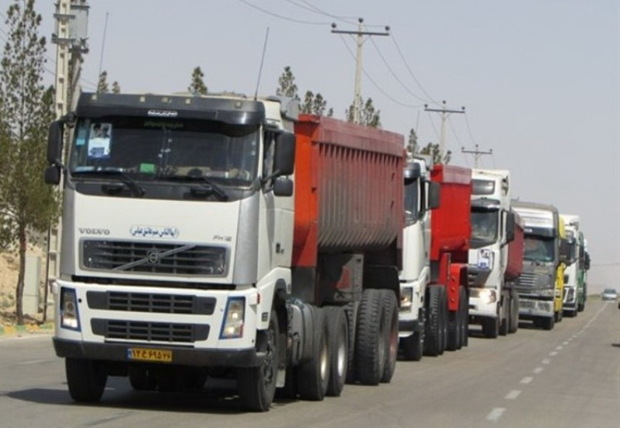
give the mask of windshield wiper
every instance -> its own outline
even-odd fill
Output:
[[[229,199],[229,195],[220,187],[207,177],[202,175],[176,175],[165,175],[157,177],[160,179],[178,181],[183,181],[198,182],[204,186],[205,190],[209,193],[215,194],[220,201],[225,201]],[[193,188],[191,192],[196,192]]]
[[[120,178],[121,182],[127,186],[132,192],[134,196],[142,197],[145,193],[144,189],[139,186],[134,179],[133,179],[128,175],[121,169],[113,168],[107,168],[103,169],[95,170],[73,171],[71,175],[76,175],[99,176],[103,175],[108,176],[116,176]]]

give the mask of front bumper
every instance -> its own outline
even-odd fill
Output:
[[[519,316],[524,318],[537,317],[554,317],[554,304],[553,300],[540,300],[522,297],[520,297],[519,302]]]
[[[224,349],[212,350],[157,346],[138,344],[112,343],[91,343],[53,338],[54,349],[58,357],[87,359],[130,363],[143,362],[129,359],[129,352],[130,348],[141,348],[172,351],[172,361],[163,364],[168,364],[203,367],[256,367],[261,365],[265,356],[263,353],[257,353],[255,349]]]

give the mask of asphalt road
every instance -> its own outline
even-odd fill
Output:
[[[96,405],[78,405],[72,402],[66,389],[63,362],[54,355],[49,334],[0,338],[0,427],[133,427],[157,427],[225,426],[238,428],[251,427],[381,427],[528,427],[620,427],[620,312],[616,303],[590,299],[584,312],[576,318],[566,318],[551,331],[537,330],[524,322],[517,334],[493,340],[479,337],[473,329],[468,348],[433,358],[427,356],[420,362],[398,362],[393,382],[375,387],[346,385],[341,398],[330,397],[321,402],[289,401],[277,400],[269,412],[260,414],[240,412],[234,393],[234,384],[225,382],[209,383],[204,391],[176,393],[133,392],[125,378],[110,378],[102,402]]]

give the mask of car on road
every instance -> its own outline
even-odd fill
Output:
[[[604,289],[601,295],[602,300],[617,300],[618,298],[618,293],[616,289],[611,288],[607,288],[605,289]]]

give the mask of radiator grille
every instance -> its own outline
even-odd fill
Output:
[[[226,247],[203,246],[188,244],[176,244],[156,242],[151,243],[128,241],[94,240],[83,240],[82,245],[82,260],[84,268],[93,270],[130,272],[144,274],[160,274],[198,276],[221,276],[226,274]]]
[[[211,297],[200,297],[188,295],[158,294],[152,293],[108,292],[101,292],[89,291],[87,294],[87,301],[90,309],[123,311],[132,312],[166,313],[173,314],[192,314],[209,315],[213,314],[216,303],[216,299]]]
[[[209,330],[209,325],[203,325],[172,323],[163,323],[94,319],[91,322],[91,327],[94,334],[103,336],[107,339],[115,340],[126,340],[148,342],[183,343],[191,343],[197,341],[203,341],[208,338]]]

